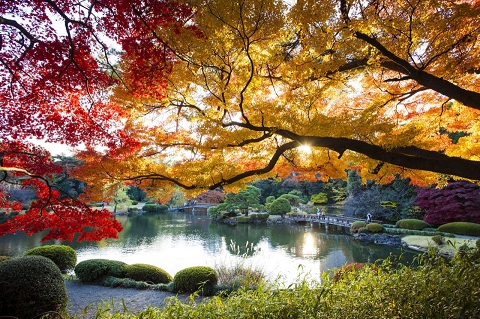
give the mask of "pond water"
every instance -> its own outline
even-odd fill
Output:
[[[298,276],[308,274],[310,278],[318,278],[322,272],[330,270],[351,262],[372,262],[386,258],[391,254],[402,255],[404,262],[409,263],[417,253],[392,247],[357,242],[342,230],[318,228],[307,225],[229,225],[212,222],[207,216],[181,213],[167,213],[165,214],[148,214],[134,217],[120,216],[115,217],[124,225],[124,230],[116,240],[104,240],[100,242],[64,243],[74,248],[77,252],[78,262],[88,259],[99,258],[118,260],[128,263],[144,263],[154,265],[164,269],[173,276],[178,271],[187,267],[202,265],[214,267],[218,264],[231,264],[246,263],[253,267],[262,269],[271,280],[279,278],[286,283],[294,282]],[[30,237],[22,234],[0,237],[0,255],[21,256],[26,250],[40,245],[41,234]]]

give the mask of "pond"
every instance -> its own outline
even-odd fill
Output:
[[[217,264],[232,264],[245,263],[255,268],[262,268],[271,281],[279,278],[286,283],[294,282],[298,276],[308,274],[310,278],[318,278],[322,272],[330,270],[351,262],[372,262],[387,258],[390,254],[403,255],[403,261],[409,264],[417,253],[399,248],[357,242],[342,230],[320,228],[309,225],[229,225],[212,222],[207,216],[181,213],[166,213],[164,214],[147,214],[133,217],[121,216],[115,217],[124,225],[124,230],[116,240],[104,240],[99,242],[65,243],[77,250],[78,262],[88,259],[99,258],[118,260],[128,263],[144,263],[154,265],[164,269],[173,276],[176,272],[187,267],[203,265],[213,267]],[[22,234],[0,237],[0,255],[21,256],[26,250],[40,245],[41,234],[30,237]]]

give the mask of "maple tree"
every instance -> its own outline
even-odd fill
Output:
[[[1,115],[0,141],[19,140],[32,136],[76,145],[84,143],[87,149],[76,154],[84,163],[75,176],[90,185],[84,199],[95,200],[124,183],[140,187],[164,201],[180,186],[196,195],[209,188],[228,187],[233,191],[257,178],[293,176],[306,179],[346,178],[346,169],[357,169],[362,177],[388,183],[398,174],[422,185],[446,181],[445,174],[480,181],[479,138],[479,52],[480,9],[478,1],[406,0],[369,1],[343,0],[299,0],[294,3],[270,0],[250,0],[227,2],[218,0],[158,1],[37,1],[2,4],[2,76],[1,97],[6,111]],[[61,22],[66,35],[56,37],[47,9]],[[104,34],[121,47],[117,55],[106,42]],[[32,22],[33,29],[20,23],[21,19]],[[458,132],[459,138],[454,141],[449,136]]]
[[[479,223],[480,221],[480,187],[476,184],[463,181],[452,181],[445,187],[441,189],[431,188],[426,188],[419,190],[414,204],[425,211],[426,215],[424,219],[427,222],[434,225],[440,225],[448,223],[461,221]]]
[[[128,0],[112,1],[31,0],[0,1],[0,183],[21,185],[36,190],[36,199],[27,211],[0,225],[0,235],[20,231],[30,234],[48,230],[43,240],[55,239],[72,240],[75,234],[79,234],[78,240],[98,240],[102,238],[115,237],[122,227],[107,210],[93,210],[80,201],[62,194],[52,178],[54,174],[58,174],[61,167],[50,160],[50,154],[43,149],[32,144],[33,139],[67,144],[71,146],[102,147],[108,152],[113,153],[120,149],[136,149],[139,145],[134,139],[124,133],[122,124],[130,115],[119,105],[109,101],[109,87],[122,81],[115,67],[116,60],[121,56],[127,57],[133,61],[137,58],[152,61],[152,65],[138,62],[122,69],[123,73],[141,74],[142,79],[151,79],[151,83],[160,88],[164,82],[163,73],[168,72],[170,57],[160,44],[150,46],[155,41],[150,32],[151,26],[172,25],[190,14],[186,8],[173,2],[145,0],[141,2]],[[6,188],[0,188],[0,213],[21,209],[20,203],[10,199]],[[139,81],[130,84],[130,88],[141,95],[143,83]]]
[[[281,1],[253,0],[234,2],[185,0],[194,13],[186,25],[196,25],[196,30],[155,29],[151,32],[171,49],[175,63],[166,78],[165,95],[159,98],[154,84],[142,97],[118,85],[112,98],[129,109],[132,116],[124,127],[143,146],[119,160],[90,149],[80,155],[86,162],[94,163],[96,158],[102,157],[103,171],[85,165],[91,184],[102,184],[113,178],[120,181],[132,181],[167,195],[170,183],[196,193],[205,188],[228,187],[231,191],[257,178],[290,176],[294,171],[297,178],[312,179],[345,178],[347,169],[357,169],[363,178],[391,182],[398,174],[421,186],[444,180],[444,174],[480,181],[480,167],[478,142],[480,98],[479,87],[479,3],[475,1],[336,1],[298,0],[293,6]],[[454,142],[446,132],[463,132]],[[124,58],[120,65],[133,65],[137,60]]]

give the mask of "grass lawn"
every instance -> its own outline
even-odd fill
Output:
[[[426,249],[430,247],[437,247],[440,253],[443,253],[453,255],[458,251],[458,247],[463,246],[461,245],[466,244],[470,247],[476,247],[476,240],[480,239],[480,238],[472,237],[465,238],[461,237],[453,237],[451,238],[445,237],[446,244],[438,245],[432,240],[432,236],[409,235],[402,238],[402,241],[411,246],[415,246]]]

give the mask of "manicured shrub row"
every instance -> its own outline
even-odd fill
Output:
[[[430,236],[441,235],[445,237],[454,237],[454,235],[450,233],[441,232],[437,231],[414,230],[400,228],[384,228],[384,232],[389,234],[400,235],[413,235]]]
[[[74,270],[76,275],[80,281],[88,283],[93,283],[106,276],[111,276],[115,277],[124,278],[125,277],[126,269],[127,264],[123,262],[119,261],[110,260],[104,259],[89,259],[81,262],[77,264]]]
[[[59,268],[50,259],[40,256],[24,256],[26,257],[13,258],[0,262],[0,315],[14,318],[27,319],[38,317],[42,314],[51,311],[61,312],[65,309],[68,297],[63,277]]]
[[[414,230],[421,230],[425,228],[429,228],[432,226],[431,225],[421,220],[417,219],[403,219],[396,222],[396,226],[400,228]]]
[[[24,255],[27,256],[32,255],[36,255],[45,257],[53,261],[59,268],[61,272],[65,273],[69,271],[74,269],[77,261],[77,256],[75,250],[69,246],[63,245],[46,245],[44,246],[36,247],[27,251]]]
[[[448,223],[440,226],[438,229],[439,231],[444,232],[460,235],[475,236],[480,236],[480,224],[475,223],[463,222],[451,222],[453,223]]]
[[[209,267],[204,266],[192,267],[181,270],[173,278],[164,270],[156,266],[144,264],[138,264],[128,265],[120,261],[109,260],[105,259],[93,259],[80,262],[75,268],[75,273],[79,280],[86,283],[92,283],[105,286],[144,289],[146,288],[173,292],[194,292],[199,291],[204,295],[210,295],[215,293],[218,277],[214,269]]]

